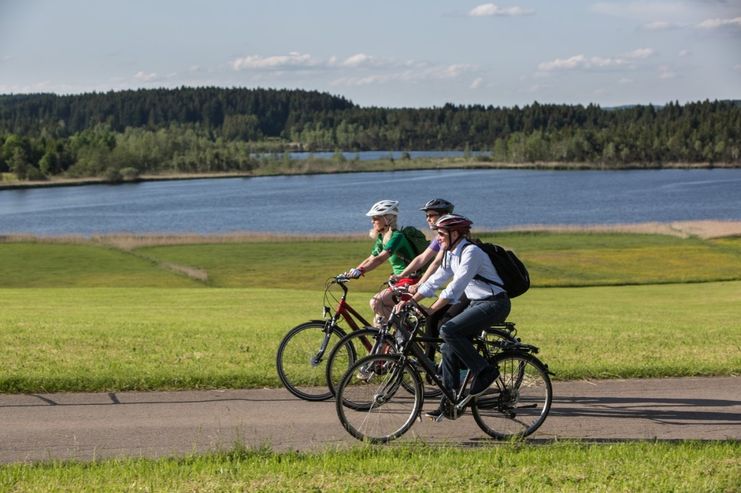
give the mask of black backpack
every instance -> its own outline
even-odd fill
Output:
[[[479,247],[487,254],[496,270],[503,282],[503,285],[497,282],[487,279],[480,275],[476,275],[474,278],[504,288],[510,298],[519,296],[526,292],[530,286],[530,281],[529,274],[525,266],[519,258],[511,251],[499,245],[481,242],[477,239],[468,244],[473,244]]]

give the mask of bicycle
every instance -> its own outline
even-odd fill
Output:
[[[371,355],[361,359],[348,369],[337,389],[336,410],[342,426],[355,438],[375,443],[385,443],[401,436],[419,419],[424,400],[421,377],[417,365],[421,365],[446,398],[444,417],[457,420],[469,406],[477,425],[487,434],[497,439],[521,438],[530,435],[540,427],[548,415],[552,400],[552,389],[548,367],[537,358],[538,348],[531,345],[488,337],[488,327],[474,341],[475,348],[492,364],[498,366],[500,374],[487,391],[477,397],[472,397],[466,392],[473,375],[468,370],[458,389],[454,392],[445,388],[440,378],[434,370],[434,363],[427,358],[419,344],[418,327],[410,327],[410,335],[398,353]],[[424,312],[416,302],[411,301],[394,315],[393,322],[404,328],[407,313]],[[357,378],[361,370],[369,374],[368,378]]]
[[[325,285],[323,309],[323,320],[310,320],[291,329],[280,342],[276,355],[276,367],[279,378],[287,390],[299,398],[310,401],[320,401],[328,399],[334,394],[326,388],[325,354],[347,333],[339,325],[343,319],[354,333],[372,325],[347,302],[348,289],[346,285],[350,279],[342,274],[328,279]],[[338,298],[332,287],[340,286],[342,293]],[[334,312],[330,306],[335,305]]]
[[[393,331],[393,325],[388,323],[379,328],[371,327],[345,334],[329,353],[326,369],[327,385],[330,391],[334,395],[339,384],[347,369],[355,363],[359,354],[363,354],[364,350],[369,354],[401,352],[400,345],[403,341],[403,337],[396,337]],[[517,343],[515,323],[505,322],[500,324],[492,325],[489,329],[490,338],[496,338]],[[437,397],[443,394],[430,377],[425,377],[423,381],[425,398]],[[407,313],[406,324],[424,326],[426,322],[426,314],[420,311],[416,313]],[[397,286],[388,281],[388,287],[393,291],[395,300],[408,299],[409,294],[405,286]],[[427,346],[436,347],[434,354],[440,356],[439,347],[442,339],[423,336],[419,336],[417,341]],[[418,366],[418,371],[425,371]],[[426,351],[428,358],[431,352]],[[372,345],[367,341],[373,341]]]

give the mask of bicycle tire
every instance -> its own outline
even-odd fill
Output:
[[[365,337],[372,340],[375,347],[379,333],[379,329],[369,327],[346,334],[335,346],[330,353],[327,364],[327,386],[334,395],[339,384],[347,369],[359,359],[371,354],[363,343],[357,339]],[[442,392],[432,380],[427,378],[424,368],[414,361],[415,367],[422,377],[424,397],[429,398],[441,397]],[[390,352],[399,353],[393,336],[387,334],[385,338],[387,343],[384,347]],[[409,393],[414,389],[408,388]],[[401,385],[406,385],[403,381]]]
[[[421,378],[409,361],[399,354],[369,355],[359,360],[348,370],[337,388],[336,410],[341,423],[346,430],[357,439],[374,443],[386,443],[403,435],[417,420],[424,401]],[[372,368],[372,375],[367,378],[359,378],[358,374],[362,368]],[[412,391],[406,390],[407,385]]]
[[[346,372],[357,360],[370,354],[373,349],[373,346],[369,351],[361,339],[366,338],[369,343],[374,346],[377,342],[380,332],[377,328],[368,327],[350,332],[343,336],[332,349],[328,355],[326,369],[326,382],[329,390],[334,395],[339,384]],[[396,344],[390,335],[386,335],[387,347],[394,348]]]
[[[291,329],[283,338],[276,352],[276,367],[279,378],[286,389],[297,397],[309,401],[321,401],[331,398],[333,394],[326,387],[326,374],[325,367],[329,351],[345,334],[338,326],[327,327],[324,321],[311,321],[299,325]],[[319,354],[325,337],[329,337],[323,354]]]
[[[500,375],[486,392],[474,400],[471,406],[475,421],[484,432],[497,439],[501,440],[526,437],[538,429],[546,419],[552,402],[552,387],[547,368],[540,360],[531,354],[519,351],[506,351],[495,356],[492,361],[499,366]]]

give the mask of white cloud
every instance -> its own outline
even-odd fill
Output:
[[[158,77],[157,73],[146,73],[142,71],[140,71],[135,74],[134,75],[134,79],[141,82],[149,82],[158,78]]]
[[[644,59],[649,57],[654,54],[654,50],[650,48],[639,48],[623,55],[627,58],[634,59]]]
[[[486,4],[478,5],[469,11],[468,15],[472,17],[501,16],[518,16],[531,15],[536,12],[532,9],[517,6],[505,7],[500,7],[493,3],[488,3]]]
[[[718,18],[710,19],[705,20],[697,25],[698,28],[703,29],[716,29],[726,27],[741,27],[741,16],[730,19],[722,19]]]
[[[690,55],[691,53],[691,51],[686,49],[683,49],[678,52],[678,56],[681,57],[686,57]]]
[[[481,87],[483,83],[483,78],[479,78],[481,77],[474,79],[470,85],[470,88],[473,89],[477,89]]]
[[[445,66],[431,66],[421,62],[417,62],[413,68],[405,68],[400,71],[394,70],[389,72],[355,76],[351,75],[337,78],[331,82],[331,86],[365,86],[375,84],[383,84],[391,82],[421,82],[435,80],[442,80],[457,79],[464,75],[477,69],[476,65],[456,64]]]
[[[537,69],[541,72],[548,72],[574,70],[580,70],[599,69],[632,65],[636,60],[645,59],[654,54],[654,50],[650,48],[640,48],[618,57],[605,57],[597,56],[587,57],[582,54],[575,55],[566,59],[556,58],[555,60],[539,63]]]
[[[285,69],[314,67],[320,63],[313,59],[311,55],[298,52],[291,52],[287,55],[280,55],[265,57],[258,55],[251,55],[235,59],[230,64],[234,70],[247,70],[251,69],[260,70],[276,70]]]
[[[342,65],[348,67],[356,67],[364,65],[368,65],[374,61],[373,57],[362,53],[358,53],[349,57],[342,62]]]
[[[537,68],[542,71],[548,71],[570,69],[574,69],[585,64],[586,62],[586,57],[581,54],[565,59],[558,58],[552,61],[540,63]]]

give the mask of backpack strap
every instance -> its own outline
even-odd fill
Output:
[[[506,290],[503,284],[489,279],[479,274],[474,275],[474,279],[493,285],[495,285],[501,288]],[[470,241],[461,248],[461,254],[467,247],[471,245],[478,246],[474,242]]]

